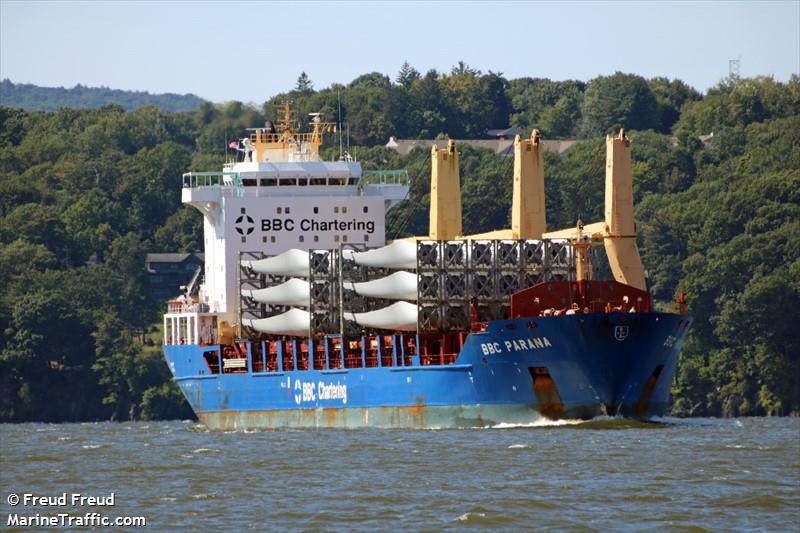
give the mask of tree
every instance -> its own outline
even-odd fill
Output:
[[[680,110],[686,103],[699,100],[701,96],[697,91],[680,80],[672,80],[662,77],[657,77],[647,81],[656,99],[658,108],[658,131],[665,133],[669,133],[672,127],[680,116]]]
[[[492,102],[493,115],[490,120],[491,122],[491,127],[502,128],[509,125],[511,107],[511,103],[507,94],[509,83],[501,74],[490,71],[487,75],[482,76],[481,81],[483,85],[488,101]]]
[[[160,228],[155,231],[153,251],[164,252],[198,252],[202,250],[203,225],[203,215],[194,208],[187,206],[182,206],[171,215]]]
[[[391,85],[389,77],[379,72],[373,72],[361,75],[354,79],[348,86],[349,89],[363,89],[367,88],[380,89],[388,89]]]
[[[414,81],[420,79],[420,73],[414,68],[406,61],[405,61],[401,67],[401,68],[396,79],[396,82],[408,90],[411,87]]]
[[[593,79],[587,84],[581,109],[582,120],[581,125],[581,132],[584,137],[592,137],[617,131],[621,128],[632,130],[656,129],[659,127],[656,98],[644,78],[634,75],[618,72],[611,76],[601,76]]]
[[[721,83],[708,91],[707,95],[701,100],[688,102],[674,126],[675,135],[684,143],[692,136],[714,133],[715,137],[721,130],[776,118],[800,115],[800,78],[793,76],[786,84],[777,82],[770,77],[760,77]]]
[[[83,261],[88,260],[93,254],[98,262],[102,262],[105,251],[119,232],[116,228],[121,226],[121,218],[118,205],[111,201],[102,190],[94,188],[67,208],[63,216],[66,231],[75,244],[75,249]]]
[[[580,104],[582,97],[582,93],[574,87],[565,91],[558,99],[553,106],[547,107],[544,109],[536,122],[539,126],[542,135],[547,138],[566,138],[574,135],[576,127],[580,118]]]
[[[445,113],[449,113],[448,105],[439,82],[439,74],[435,69],[431,69],[421,78],[413,82],[409,94],[410,120],[409,135],[416,138],[433,138],[446,130],[446,118]]]
[[[486,130],[494,126],[493,121],[496,115],[496,103],[491,99],[487,84],[478,76],[478,72],[460,63],[459,67],[454,69],[454,73],[442,79],[440,83],[443,93],[449,105],[449,112],[446,116],[447,120],[447,133],[453,138],[477,138],[483,136]]]
[[[313,93],[313,84],[308,76],[304,70],[300,75],[297,80],[296,85],[294,91],[302,95],[305,95]]]
[[[451,71],[451,75],[456,76],[468,76],[474,77],[482,75],[480,71],[472,68],[463,61],[460,60],[456,65],[452,67]]]
[[[580,116],[580,104],[583,99],[584,83],[571,80],[560,82],[543,79],[522,78],[511,81],[508,86],[507,93],[510,100],[510,124],[522,128],[527,131],[537,127],[546,137],[569,136],[575,134]]]

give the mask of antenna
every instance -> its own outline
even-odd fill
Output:
[[[735,59],[729,59],[729,76],[731,79],[738,80],[740,77],[740,56]]]
[[[343,156],[343,140],[342,135],[343,137],[341,118],[341,89],[340,86],[337,90],[338,114],[337,126],[339,131],[339,142],[340,154],[339,159],[341,160]]]

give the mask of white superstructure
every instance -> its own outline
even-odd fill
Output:
[[[241,155],[242,160],[225,165],[222,172],[192,172],[183,175],[182,202],[197,208],[204,216],[205,269],[197,300],[174,300],[164,318],[165,340],[168,344],[215,342],[223,323],[235,325],[238,298],[237,276],[241,252],[254,253],[266,257],[272,257],[291,250],[334,249],[343,244],[359,244],[369,248],[385,245],[385,213],[396,203],[405,198],[409,185],[406,179],[389,175],[388,179],[364,180],[360,164],[347,158],[341,161],[327,162],[318,159],[323,132],[332,130],[334,125],[321,122],[318,115],[313,116],[311,133],[299,133],[290,127],[290,111],[286,105],[284,119],[275,125],[269,122],[264,127],[252,130],[249,137],[231,144]]]

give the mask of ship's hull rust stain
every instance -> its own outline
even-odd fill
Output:
[[[368,427],[377,428],[416,429],[473,428],[495,427],[499,425],[530,425],[541,422],[545,418],[535,405],[525,404],[495,405],[430,406],[421,405],[350,408],[287,409],[199,412],[200,421],[209,429],[227,431],[262,429],[305,429],[335,428],[352,429]],[[566,419],[585,419],[603,415],[601,405],[582,405],[567,407],[562,415]]]

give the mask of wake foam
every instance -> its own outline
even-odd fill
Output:
[[[586,423],[588,421],[577,419],[565,419],[553,420],[545,418],[540,418],[530,422],[520,423],[499,423],[489,428],[492,429],[504,429],[521,428],[544,427],[553,427],[575,425]]]

